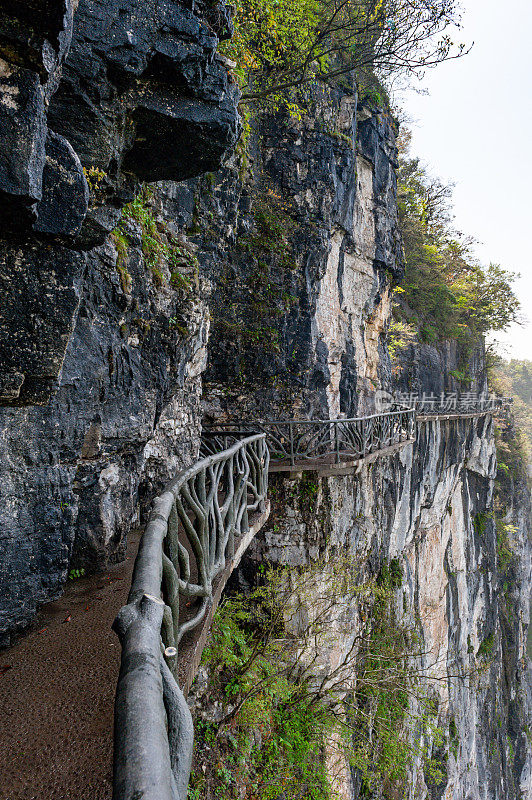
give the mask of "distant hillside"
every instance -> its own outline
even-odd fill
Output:
[[[525,436],[528,446],[529,458],[532,452],[532,361],[513,359],[509,361],[496,357],[492,369],[492,386],[497,392],[514,398],[513,411],[516,423]]]

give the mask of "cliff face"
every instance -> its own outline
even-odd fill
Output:
[[[240,572],[241,586],[249,585],[263,562],[309,569],[309,581],[319,588],[306,596],[308,619],[319,612],[320,587],[334,582],[335,561],[340,554],[365,565],[365,576],[378,575],[385,564],[397,564],[403,579],[395,592],[397,615],[408,625],[418,625],[424,654],[421,661],[443,739],[424,743],[440,774],[436,777],[419,758],[407,785],[408,798],[525,798],[531,793],[530,672],[525,652],[531,575],[530,550],[530,494],[522,477],[502,492],[512,498],[502,516],[495,498],[497,465],[493,419],[484,418],[420,424],[417,443],[362,469],[356,476],[316,479],[312,474],[294,482],[272,477],[273,510],[268,527],[255,540]],[[438,346],[413,342],[392,371],[385,340],[391,297],[390,276],[401,276],[401,259],[396,240],[393,125],[386,118],[359,105],[355,115],[353,97],[337,97],[325,131],[319,98],[310,121],[287,122],[256,131],[255,161],[262,176],[240,194],[227,223],[227,185],[231,170],[216,176],[213,187],[215,215],[196,236],[200,261],[217,267],[210,274],[218,284],[211,305],[212,326],[204,388],[204,405],[208,421],[366,413],[372,411],[376,389],[437,393],[458,389],[453,375],[464,357],[454,341]],[[344,632],[334,644],[323,643],[316,673],[321,677],[337,668],[354,643]],[[486,388],[484,349],[479,345],[467,358],[473,392]],[[356,774],[345,768],[339,788],[342,797],[367,796]],[[353,608],[350,622],[354,637],[363,624]],[[388,797],[389,788],[382,786],[370,796]],[[314,564],[324,562],[323,572],[316,581]],[[352,132],[352,146],[337,133]],[[345,614],[345,604],[338,602],[338,616]],[[512,541],[504,545],[508,523]],[[294,298],[284,304],[283,292]]]
[[[71,566],[94,568],[121,557],[125,535],[134,519],[143,488],[152,497],[151,482],[161,464],[160,480],[197,456],[200,382],[208,329],[202,282],[182,241],[175,238],[183,212],[183,192],[176,183],[162,186],[118,234],[107,237],[120,218],[121,208],[137,191],[137,178],[179,180],[218,166],[225,150],[237,139],[236,91],[228,82],[227,68],[214,57],[218,37],[230,34],[231,26],[225,7],[194,12],[177,3],[99,2],[4,4],[0,16],[0,109],[2,124],[0,187],[4,215],[0,254],[0,393],[2,532],[0,630],[4,632],[29,623],[39,603],[59,595]],[[148,258],[147,224],[160,240],[156,257]],[[176,263],[183,280],[171,282]]]
[[[309,90],[306,113],[300,121],[280,115],[252,120],[248,166],[230,150],[238,131],[235,91],[215,50],[217,38],[230,35],[231,21],[224,6],[187,8],[174,2],[139,3],[134,0],[81,0],[76,8],[66,2],[5,7],[0,16],[0,110],[6,131],[0,169],[3,214],[0,370],[2,378],[0,516],[0,630],[4,636],[31,621],[39,604],[60,594],[70,568],[97,569],[122,556],[126,533],[167,476],[196,459],[202,421],[372,413],[378,389],[437,392],[457,388],[451,373],[463,364],[454,342],[437,347],[414,343],[401,355],[400,370],[392,368],[386,344],[393,280],[402,276],[402,254],[397,227],[394,124],[387,114],[360,100],[351,89]],[[417,442],[353,475],[315,480],[310,501],[304,482],[273,481],[271,525],[255,541],[240,575],[247,581],[262,560],[303,567],[323,558],[324,579],[338,552],[351,556],[373,577],[390,561],[401,565],[401,585],[394,588],[398,615],[418,626],[437,699],[437,717],[446,736],[436,748],[443,777],[436,782],[418,761],[408,787],[410,798],[467,800],[528,798],[532,789],[529,731],[532,693],[525,652],[530,587],[529,494],[522,477],[498,487],[493,422],[485,418],[420,424]],[[485,386],[484,355],[479,347],[468,366],[478,388]],[[360,796],[360,781],[346,769],[342,790],[347,797]],[[330,669],[332,655],[323,650],[320,668]],[[348,637],[339,643],[335,659],[351,647]],[[506,501],[493,514],[495,492]],[[138,179],[153,183],[139,194]],[[353,608],[353,631],[361,625]]]
[[[502,566],[496,528],[490,516],[496,464],[492,421],[485,419],[420,424],[418,441],[392,456],[363,467],[355,477],[312,478],[311,515],[306,484],[273,480],[274,507],[269,528],[254,541],[241,575],[246,583],[264,561],[306,569],[320,558],[322,565],[318,585],[332,585],[336,561],[341,553],[364,567],[361,578],[378,575],[383,565],[392,563],[402,578],[395,590],[395,609],[401,623],[419,625],[425,686],[437,710],[435,718],[443,736],[436,746],[428,739],[425,743],[431,758],[437,758],[442,775],[435,779],[419,759],[407,784],[408,798],[522,798],[530,796],[531,752],[527,732],[530,721],[530,677],[526,654],[530,573],[529,520],[524,524],[526,501],[520,512],[518,529],[514,534],[514,571],[510,579]],[[352,650],[354,638],[363,628],[363,620],[354,609],[349,623],[353,637],[342,635],[322,647],[316,672],[321,676],[334,672]],[[341,786],[342,797],[365,796],[357,779],[346,767]],[[308,617],[316,613],[311,591],[306,599]],[[371,797],[391,796],[381,786]],[[345,605],[338,599],[338,615],[345,613]]]
[[[199,260],[215,267],[216,293],[211,303],[212,331],[206,382],[207,412],[219,419],[226,412],[230,415],[236,389],[251,416],[293,411],[303,415],[351,415],[372,407],[375,389],[383,383],[380,373],[389,373],[389,361],[382,342],[390,299],[389,277],[402,275],[402,254],[396,227],[393,125],[384,115],[359,104],[353,92],[341,90],[332,96],[316,92],[308,101],[309,115],[300,123],[279,117],[257,122],[252,135],[252,171],[233,190],[240,199],[229,210],[225,201],[231,170],[224,172],[212,188],[218,214],[197,235]],[[199,204],[199,220],[206,219]]]

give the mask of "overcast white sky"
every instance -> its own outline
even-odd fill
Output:
[[[532,359],[532,258],[530,241],[532,230],[532,0],[462,0],[463,28],[456,37],[459,41],[476,42],[470,54],[456,61],[447,63],[427,72],[421,85],[429,90],[426,96],[408,92],[398,100],[412,120],[413,139],[412,152],[430,167],[430,171],[444,180],[456,184],[454,191],[455,227],[479,240],[476,253],[484,263],[495,262],[509,270],[521,273],[521,278],[515,287],[529,322],[524,328],[512,328],[509,334],[496,337],[504,345],[501,354],[511,357]]]

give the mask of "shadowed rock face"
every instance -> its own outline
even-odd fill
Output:
[[[73,45],[63,73],[63,79],[51,105],[50,120],[54,130],[69,138],[85,166],[94,166],[105,171],[112,181],[122,167],[144,180],[152,181],[164,179],[180,180],[217,167],[225,151],[236,141],[237,127],[233,93],[228,86],[227,71],[214,57],[218,39],[213,30],[188,9],[171,0],[162,3],[149,0],[141,4],[136,0],[81,0],[76,16]],[[71,118],[77,119],[76,127],[72,130]],[[227,28],[227,22],[221,26],[222,36]]]
[[[4,405],[22,405],[45,402],[56,387],[66,349],[74,324],[79,300],[75,285],[85,262],[84,255],[57,245],[44,245],[31,239],[22,239],[14,242],[0,241],[0,362],[4,370],[0,377],[0,389]]]
[[[27,624],[39,603],[59,595],[72,561],[90,569],[123,558],[124,539],[141,497],[197,456],[200,380],[208,323],[200,302],[171,286],[169,269],[162,285],[144,264],[139,226],[129,225],[127,258],[117,266],[117,252],[108,236],[134,192],[136,180],[180,180],[217,167],[239,133],[235,90],[215,52],[217,41],[231,34],[232,22],[225,6],[192,9],[166,0],[0,0],[0,382],[0,436],[2,471],[0,482],[0,631]],[[167,231],[183,203],[177,188],[158,186],[151,210]]]
[[[36,220],[36,205],[42,195],[42,177],[46,159],[47,135],[46,108],[58,84],[61,66],[70,46],[74,3],[70,0],[52,0],[48,2],[36,0],[31,3],[4,2],[0,11],[0,127],[3,133],[0,148],[0,219],[4,226],[20,229],[28,229]]]
[[[66,140],[61,147],[65,154],[70,144],[84,166],[105,172],[105,188],[118,206],[124,201],[115,192],[123,180],[121,169],[146,181],[181,180],[218,167],[225,152],[236,142],[238,130],[234,91],[228,83],[227,70],[215,57],[217,40],[231,34],[231,23],[225,7],[208,23],[178,3],[131,0],[81,0],[74,13],[72,0],[48,3],[33,2],[21,9],[11,2],[0,13],[0,120],[4,134],[0,152],[0,189],[5,199],[0,212],[5,223],[17,229],[33,228],[41,233],[77,237],[87,210],[87,188],[80,165],[69,155],[70,167],[54,175],[55,196],[40,208],[44,168],[57,158],[58,134]],[[75,211],[64,221],[61,197],[66,193],[74,200]],[[72,168],[75,164],[79,177],[73,181]],[[57,136],[46,136],[50,128]]]
[[[223,156],[238,138],[238,119],[234,87],[228,83],[227,69],[214,57],[218,39],[231,35],[231,19],[223,5],[199,15],[175,2],[148,0],[34,0],[28,3],[4,2],[0,11],[0,220],[5,238],[0,240],[1,288],[0,405],[28,405],[47,402],[58,381],[66,349],[74,326],[78,300],[76,285],[86,260],[82,252],[101,244],[116,224],[122,207],[133,195],[134,181],[182,180],[219,167]],[[97,189],[89,203],[89,187],[85,174]]]

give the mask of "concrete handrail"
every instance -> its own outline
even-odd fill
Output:
[[[186,800],[193,748],[193,728],[191,715],[177,680],[177,648],[183,636],[201,623],[212,600],[213,584],[233,556],[235,539],[249,530],[248,514],[264,509],[267,491],[269,455],[265,433],[256,433],[217,453],[210,455],[179,474],[156,500],[140,543],[127,604],[119,612],[113,626],[122,643],[122,656],[115,703],[115,734],[113,800]],[[184,620],[180,620],[180,598],[186,598],[193,607]]]
[[[328,458],[338,464],[345,460],[359,459],[383,449],[415,438],[415,409],[409,409],[370,415],[365,417],[327,420],[281,420],[256,422],[248,426],[266,433],[272,459],[281,461],[286,460],[292,465]],[[240,435],[241,431],[228,426],[210,428],[204,435],[204,441],[210,441],[218,446],[223,442],[228,441],[227,437]]]

